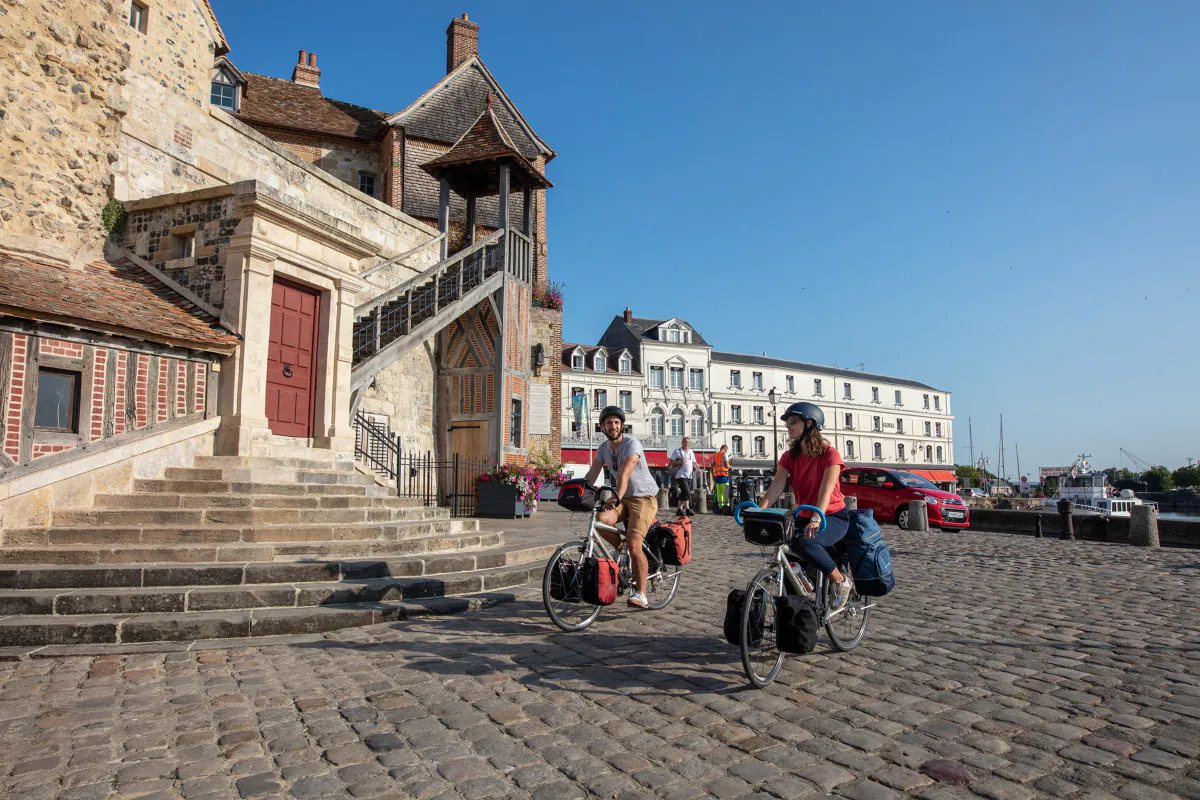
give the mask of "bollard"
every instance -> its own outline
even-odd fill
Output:
[[[908,520],[907,529],[911,531],[929,531],[927,503],[923,500],[913,500],[908,502]]]
[[[707,494],[703,489],[694,489],[691,496],[690,509],[695,513],[699,513],[704,514],[708,513]]]
[[[1150,505],[1143,504],[1131,506],[1130,533],[1130,543],[1137,546],[1160,547],[1160,541],[1157,523],[1157,509]]]
[[[660,487],[658,494],[658,506],[659,510],[667,510],[668,507],[669,491],[667,487]]]
[[[845,508],[848,510],[857,510],[857,496],[844,496]]]
[[[1037,514],[1035,521],[1035,538],[1043,538],[1043,519],[1041,514]]]
[[[1072,512],[1072,501],[1063,499],[1058,501],[1058,512],[1060,516],[1061,529],[1060,536],[1060,540],[1075,540]]]
[[[782,508],[789,509],[794,509],[796,505],[794,495],[791,491],[782,493],[779,501],[777,505]]]

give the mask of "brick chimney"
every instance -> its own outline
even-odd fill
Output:
[[[316,54],[300,50],[297,63],[294,68],[292,78],[293,83],[302,86],[319,89],[319,84],[321,71],[316,64]]]
[[[478,53],[478,37],[479,25],[468,21],[468,15],[464,12],[461,17],[453,19],[447,30],[447,73],[451,72],[469,58]]]
[[[633,317],[631,310],[627,305],[624,311],[623,319],[625,323],[632,323]]]

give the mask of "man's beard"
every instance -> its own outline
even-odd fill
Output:
[[[609,432],[608,429],[605,429],[605,434],[609,441],[614,441],[620,438],[624,430],[619,428],[615,434]]]

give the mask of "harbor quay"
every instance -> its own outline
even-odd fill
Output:
[[[907,532],[885,525],[898,583],[872,614],[866,639],[857,650],[838,654],[823,637],[812,655],[789,657],[778,680],[762,691],[747,686],[737,649],[721,638],[727,593],[746,582],[765,560],[728,517],[695,518],[694,554],[674,604],[656,613],[611,606],[582,634],[562,633],[549,622],[535,586],[515,591],[510,602],[453,616],[414,619],[323,634],[221,643],[174,643],[90,649],[47,659],[32,651],[0,664],[0,797],[9,798],[465,798],[794,798],[832,795],[861,800],[900,798],[1198,798],[1200,789],[1200,551],[962,531]],[[537,541],[572,537],[572,517],[553,508],[524,521],[504,521],[505,531]]]

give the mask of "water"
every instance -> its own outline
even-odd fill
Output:
[[[1158,517],[1161,519],[1183,519],[1196,520],[1200,519],[1200,509],[1181,509],[1183,510],[1165,511],[1160,511]]]

